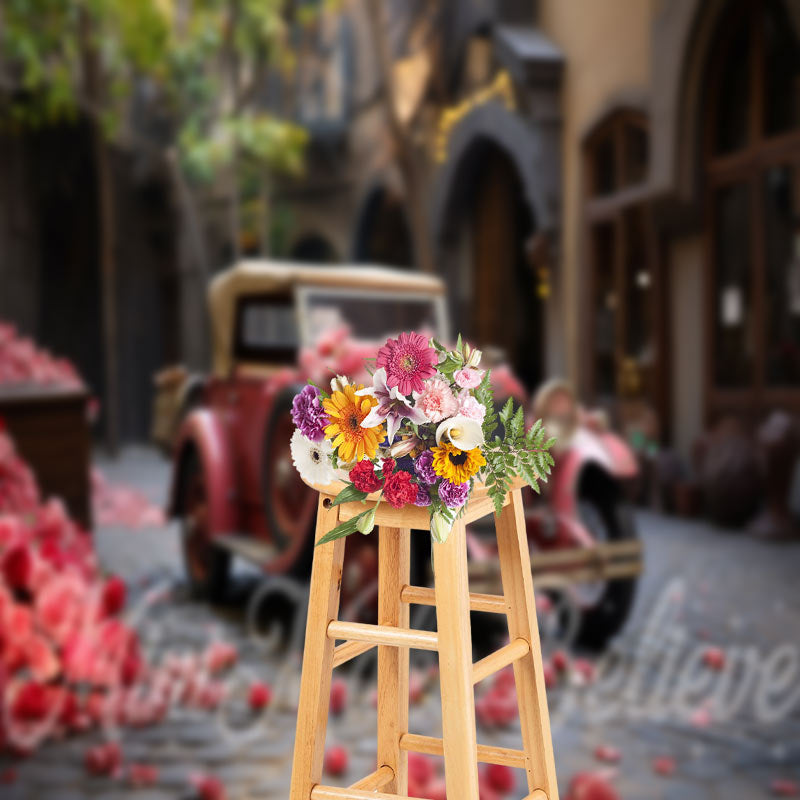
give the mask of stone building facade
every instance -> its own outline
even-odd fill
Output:
[[[429,159],[427,204],[437,269],[450,283],[455,323],[472,338],[501,345],[529,386],[550,375],[568,375],[587,401],[605,406],[616,422],[688,453],[697,434],[723,417],[734,416],[753,426],[774,408],[800,411],[800,4],[799,0],[541,0],[534,2],[442,3],[415,130]],[[293,245],[301,254],[306,240],[332,260],[376,260],[413,265],[413,247],[407,237],[402,180],[396,169],[376,82],[375,49],[362,2],[346,5],[337,20],[347,30],[338,59],[346,95],[336,137],[312,138],[314,156],[305,179],[282,194],[292,211]],[[415,3],[387,3],[392,46],[398,61],[413,53]]]

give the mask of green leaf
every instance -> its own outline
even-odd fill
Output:
[[[332,506],[336,506],[346,502],[359,501],[363,501],[368,496],[365,492],[358,490],[353,484],[349,484],[343,488],[332,502]]]
[[[318,540],[315,546],[317,547],[347,536],[357,531],[362,518],[372,513],[374,514],[374,509],[370,508],[353,518],[345,522],[338,525]]]
[[[514,438],[518,438],[523,434],[524,426],[524,415],[522,406],[519,406],[510,423],[511,433]]]

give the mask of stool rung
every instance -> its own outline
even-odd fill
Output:
[[[374,645],[386,645],[400,647],[408,647],[434,651],[438,650],[438,635],[434,632],[387,626],[333,620],[329,624],[327,630],[327,638],[370,643]]]
[[[377,791],[383,788],[395,778],[395,772],[389,765],[384,765],[364,778],[352,784],[349,788],[355,790]]]
[[[335,668],[372,649],[375,645],[369,642],[355,641],[348,641],[334,648],[333,668]]]
[[[400,795],[349,788],[343,788],[320,785],[313,786],[310,796],[311,800],[415,800],[405,795]]]
[[[522,751],[486,745],[477,745],[477,760],[482,763],[489,763],[525,769],[526,765],[526,754]],[[406,733],[400,737],[400,750],[442,756],[444,752],[442,739],[414,734]]]
[[[477,662],[473,666],[473,685],[477,683],[527,655],[530,649],[529,643],[525,639],[517,638],[513,641]]]
[[[505,598],[500,595],[470,593],[470,610],[475,611],[503,614],[507,612]],[[409,585],[404,587],[401,592],[401,600],[406,603],[431,606],[435,606],[435,590],[430,588]]]
[[[545,791],[541,789],[537,789],[530,794],[526,796],[523,800],[548,800],[548,797]]]

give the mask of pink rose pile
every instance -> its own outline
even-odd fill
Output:
[[[0,322],[0,384],[33,383],[37,384],[56,385],[66,388],[83,388],[83,381],[72,363],[63,358],[57,358],[44,349],[39,349],[31,339],[20,336],[12,324]]]
[[[30,469],[17,455],[11,439],[0,426],[0,752],[30,753],[47,739],[112,724],[139,726],[160,722],[173,704],[209,710],[217,708],[227,693],[218,675],[236,662],[237,652],[231,645],[217,640],[199,653],[167,654],[158,665],[148,664],[140,650],[137,632],[121,618],[127,599],[127,585],[118,577],[101,576],[90,536],[68,517],[60,500],[43,501]],[[86,769],[99,774],[116,774],[121,759],[109,742],[87,753]],[[264,688],[258,688],[254,703],[262,708],[270,702]]]
[[[100,702],[95,692],[104,692],[113,687],[130,687],[143,671],[136,634],[117,617],[125,605],[126,585],[117,577],[101,578],[90,538],[69,518],[59,500],[42,501],[30,469],[17,457],[10,437],[0,429],[0,706],[0,746],[27,752],[56,731],[88,727]],[[85,703],[74,690],[79,684],[88,694]]]

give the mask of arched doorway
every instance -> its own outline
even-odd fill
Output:
[[[536,227],[517,166],[508,151],[487,137],[481,137],[472,143],[461,159],[448,201],[448,255],[445,262],[453,293],[454,317],[457,326],[465,336],[483,348],[494,347],[501,350],[520,379],[531,389],[544,379],[544,317],[543,288],[527,255]]]
[[[370,191],[364,203],[357,225],[353,250],[355,262],[378,264],[401,267],[412,267],[414,263],[413,245],[402,199],[394,193],[382,186],[377,186]]]

